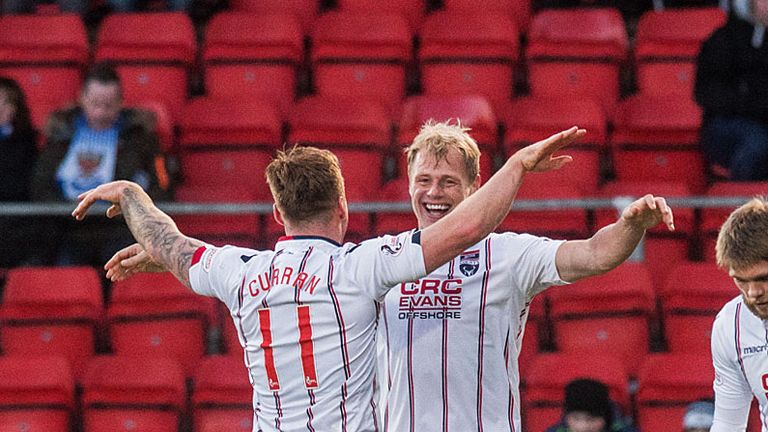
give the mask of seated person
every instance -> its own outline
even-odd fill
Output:
[[[698,401],[692,403],[687,406],[683,419],[683,432],[709,432],[713,423],[714,411],[714,403],[711,401]]]
[[[559,423],[548,428],[546,432],[637,432],[630,420],[623,417],[617,405],[610,400],[607,386],[601,382],[590,379],[577,379],[570,382],[565,388],[563,416]]]

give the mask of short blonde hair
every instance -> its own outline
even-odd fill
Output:
[[[327,212],[333,209],[337,204],[339,197],[344,196],[344,182],[337,157],[329,151],[307,146],[295,146],[289,150],[278,151],[277,155],[266,168],[266,177],[275,202],[283,217],[290,222],[299,224],[327,216]]]
[[[733,211],[722,226],[719,232],[716,245],[716,256],[717,264],[725,269],[743,269],[768,259],[768,203],[764,197],[756,197],[745,204]]]
[[[459,119],[454,125],[450,120],[443,122],[436,122],[432,118],[422,125],[419,133],[414,139],[411,145],[404,150],[407,157],[409,176],[416,157],[419,152],[431,153],[437,161],[445,159],[451,148],[459,151],[463,159],[468,180],[472,183],[479,174],[480,166],[480,151],[476,142],[468,133],[471,129],[462,126]]]

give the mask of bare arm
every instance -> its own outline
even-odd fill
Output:
[[[136,240],[151,258],[155,264],[172,272],[185,286],[190,287],[188,274],[193,253],[205,243],[181,234],[172,219],[156,207],[150,198],[137,184],[125,181],[118,181],[102,185],[81,195],[79,199],[79,204],[72,213],[78,220],[82,220],[89,207],[98,200],[110,201],[112,205],[107,211],[107,217],[113,217],[122,213],[130,230]]]
[[[556,151],[585,135],[587,131],[573,127],[522,149],[509,158],[503,167],[484,185],[463,201],[450,213],[422,232],[421,239],[426,270],[430,273],[441,265],[482,239],[494,230],[507,214],[521,185],[525,173],[531,171],[548,171],[558,169],[573,159],[569,156],[552,156]]]
[[[622,213],[618,221],[601,229],[589,239],[585,240],[568,241],[561,245],[556,254],[556,264],[561,278],[566,281],[573,282],[582,278],[607,272],[618,266],[630,256],[644,235],[646,230],[663,221],[670,231],[674,231],[673,215],[664,198],[647,195],[629,205]]]

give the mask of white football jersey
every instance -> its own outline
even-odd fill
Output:
[[[762,320],[752,313],[744,303],[742,297],[738,296],[726,304],[718,314],[713,325],[711,343],[713,363],[715,371],[714,386],[716,410],[716,422],[719,417],[734,424],[742,422],[746,426],[749,409],[754,395],[760,405],[762,432],[768,432],[768,424],[765,419],[768,414],[768,322]],[[728,426],[728,432],[737,432],[732,426]],[[725,429],[713,427],[712,431]]]
[[[402,281],[417,279],[426,275],[419,232],[408,232],[395,236],[386,236],[356,244],[340,245],[328,239],[306,236],[283,237],[277,243],[274,251],[260,251],[228,246],[221,248],[203,246],[195,253],[190,270],[190,283],[195,293],[220,298],[228,307],[238,332],[254,393],[254,431],[375,431],[379,429],[375,403],[376,331],[379,304],[390,287]]]
[[[524,234],[492,234],[431,274],[414,282],[402,283],[387,294],[381,313],[378,336],[380,403],[385,430],[399,432],[464,431],[520,431],[519,375],[517,362],[530,302],[535,295],[551,285],[565,283],[559,277],[555,263],[555,254],[562,242]]]

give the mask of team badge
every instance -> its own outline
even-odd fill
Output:
[[[473,251],[468,251],[460,255],[459,262],[459,268],[462,273],[463,274],[468,277],[475,274],[479,268],[479,261],[480,253],[478,249]]]
[[[403,248],[403,241],[398,237],[393,236],[389,236],[388,238],[383,239],[384,243],[380,248],[382,252],[388,255],[395,256],[399,255]]]

